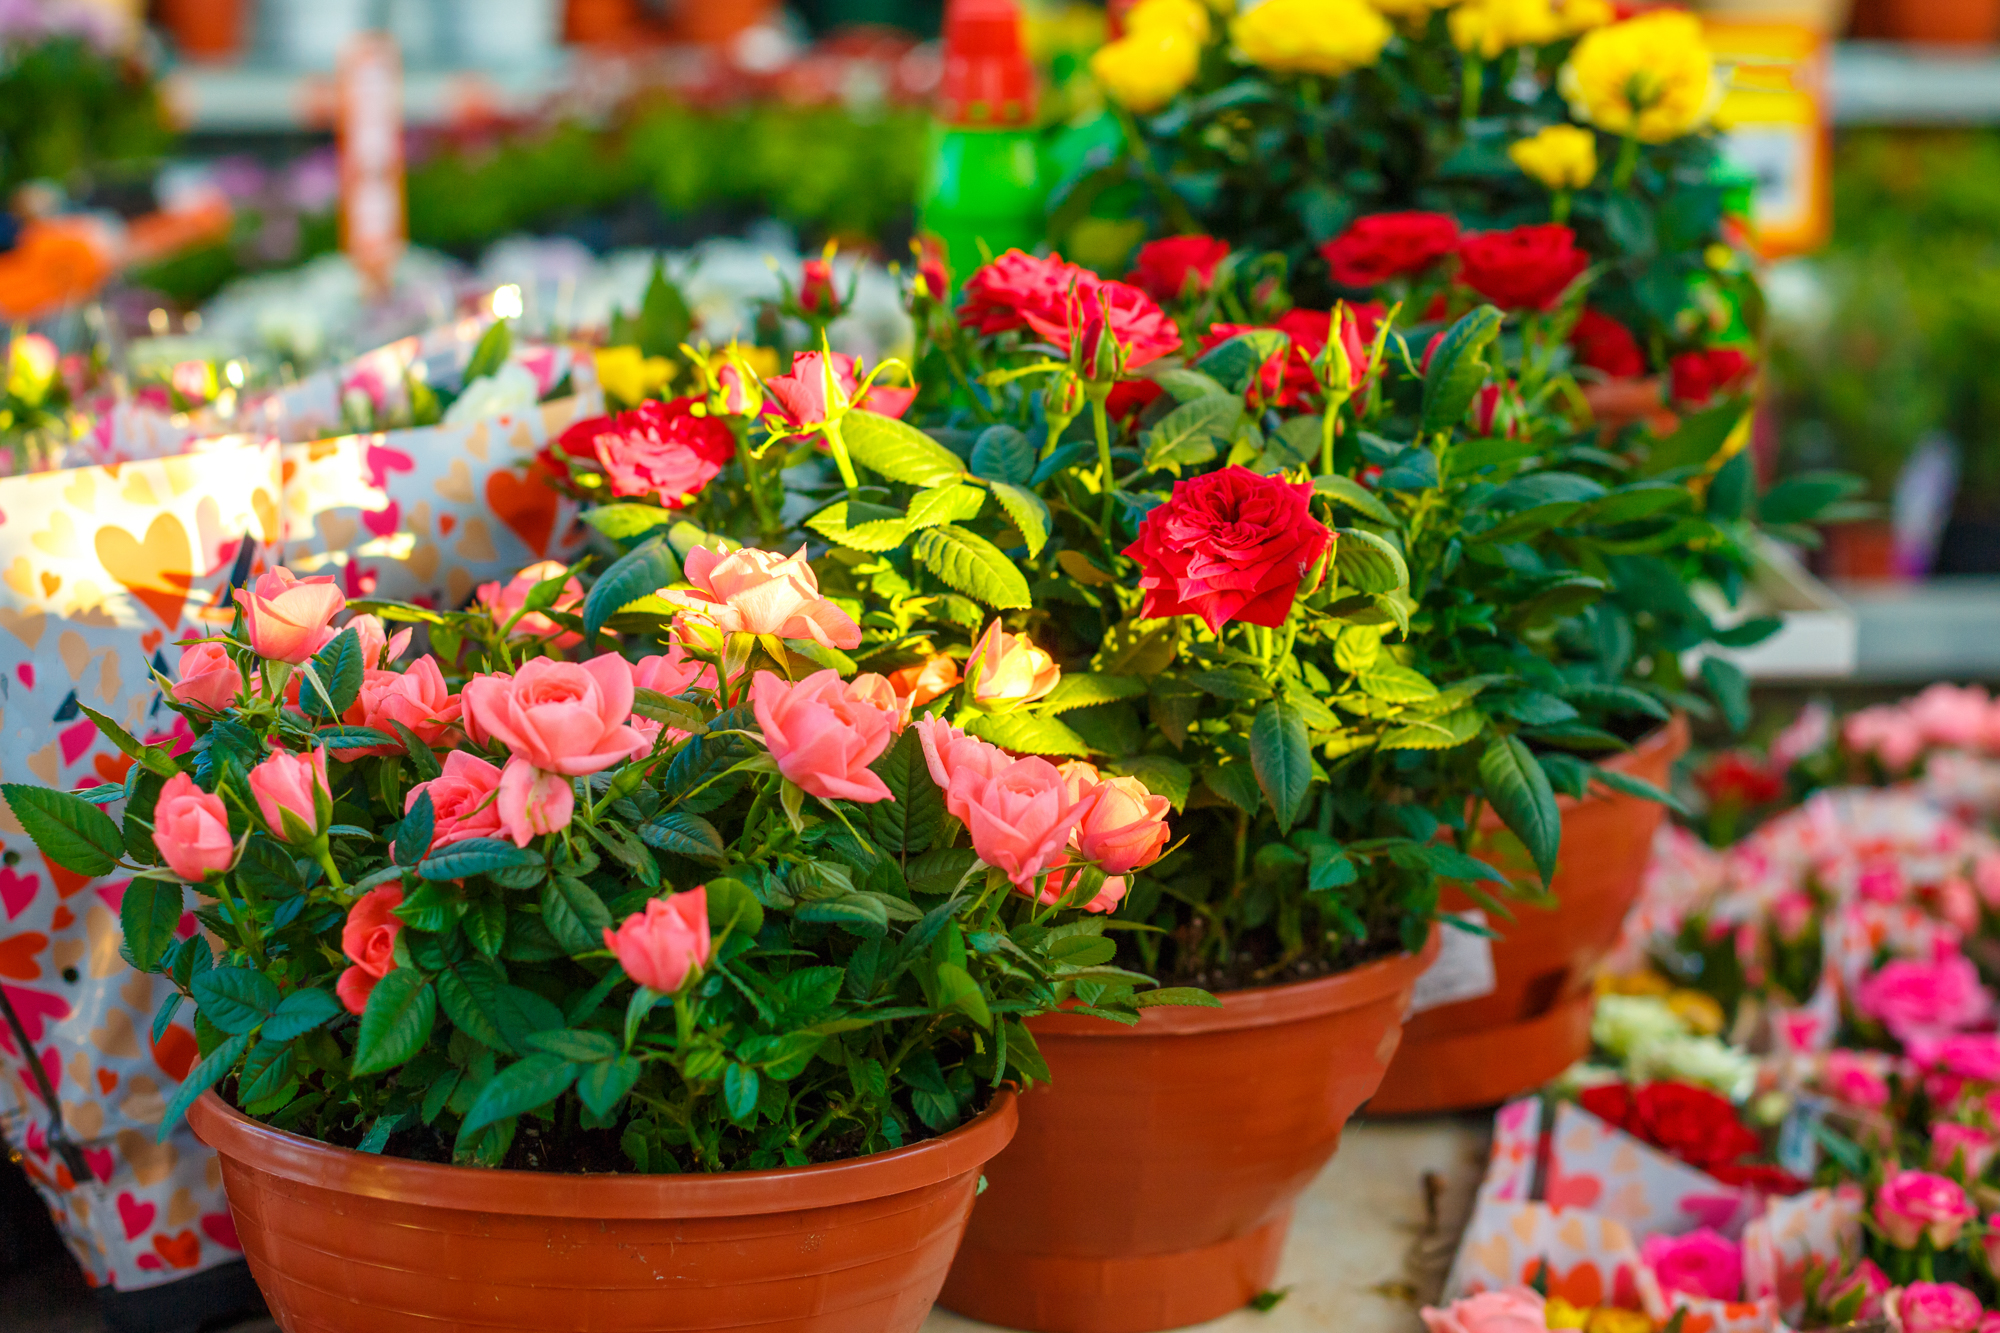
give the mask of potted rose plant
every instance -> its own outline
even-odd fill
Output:
[[[197,737],[183,753],[136,742],[107,717],[90,716],[134,761],[125,783],[77,793],[9,785],[8,804],[48,857],[80,874],[131,871],[121,908],[126,950],[176,985],[160,1023],[191,998],[201,1057],[171,1105],[220,1153],[236,1225],[258,1281],[281,1321],[360,1330],[414,1317],[522,1328],[585,1327],[605,1302],[654,1326],[915,1330],[944,1278],[985,1163],[1014,1132],[1013,1092],[1048,1077],[1027,1019],[1061,1005],[1130,1022],[1150,1003],[1213,1003],[1111,965],[1103,914],[1068,910],[1061,883],[1103,875],[1093,856],[1167,837],[1161,810],[1131,810],[1114,787],[962,737],[939,757],[883,678],[819,665],[862,639],[800,558],[695,549],[683,582],[620,622],[651,633],[654,652],[561,660],[560,645],[588,654],[598,633],[564,605],[565,575],[539,582],[505,618],[377,602],[336,631],[339,588],[274,569],[238,591],[234,625],[184,648],[177,680],[159,682]],[[403,663],[419,625],[435,653]]]

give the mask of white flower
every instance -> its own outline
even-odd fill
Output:
[[[532,409],[539,400],[539,387],[533,372],[511,360],[493,374],[471,383],[445,413],[443,424],[457,426],[506,415],[517,415]]]
[[[1638,1050],[1658,1042],[1691,1034],[1691,1029],[1660,997],[1607,994],[1599,997],[1592,1023],[1592,1039],[1596,1046],[1620,1061],[1630,1061]]]
[[[1735,1101],[1742,1101],[1754,1091],[1758,1064],[1754,1056],[1713,1037],[1680,1036],[1654,1042],[1635,1053],[1628,1063],[1634,1079],[1667,1079],[1705,1086]]]

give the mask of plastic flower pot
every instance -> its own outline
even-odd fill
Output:
[[[940,1300],[953,1311],[1004,1327],[1060,1333],[1148,1333],[1204,1321],[1240,1307],[1271,1286],[1298,1196],[1335,1153],[1345,1121],[1375,1090],[1396,1048],[1413,983],[1437,948],[1435,932],[1425,952],[1375,962],[1335,977],[1222,995],[1222,1008],[1149,1008],[1133,1029],[1089,1016],[1053,1015],[1029,1021],[1053,1080],[1023,1097],[1015,1142],[986,1168],[988,1182]]]
[[[161,21],[171,34],[180,53],[187,59],[205,61],[230,59],[238,54],[242,45],[244,0],[162,0],[159,10]]]
[[[1495,1104],[1545,1083],[1587,1053],[1592,1009],[1592,973],[1615,944],[1640,890],[1664,806],[1635,796],[1595,789],[1582,801],[1561,797],[1563,841],[1552,891],[1558,903],[1551,911],[1517,904],[1515,920],[1489,923],[1500,936],[1492,945],[1495,987],[1488,995],[1441,1006],[1411,1017],[1401,1050],[1369,1107],[1372,1114],[1432,1113]],[[1664,788],[1672,763],[1688,749],[1689,733],[1685,718],[1677,717],[1630,750],[1605,765]],[[1447,889],[1444,911],[1473,911],[1473,900]],[[1502,825],[1489,811],[1481,833],[1499,836]],[[1501,856],[1496,863],[1510,872],[1532,873]]]
[[[931,1307],[971,1210],[982,1168],[1016,1130],[1015,1097],[1005,1093],[983,1115],[946,1135],[888,1153],[805,1168],[703,1175],[571,1175],[461,1168],[358,1153],[276,1130],[245,1117],[210,1092],[189,1109],[190,1124],[218,1154],[237,1232],[274,1317],[290,1333],[436,1333],[439,1329],[632,1330],[684,1333],[914,1333]]]
[[[2000,0],[1888,0],[1883,17],[1889,36],[1907,42],[1957,45],[1989,45],[2000,39]]]

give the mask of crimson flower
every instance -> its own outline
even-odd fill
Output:
[[[1087,373],[1095,374],[1095,337],[1084,337],[1105,330],[1121,349],[1125,369],[1133,370],[1181,350],[1182,342],[1178,327],[1148,294],[1136,286],[1104,279],[1057,256],[1042,258],[1012,249],[975,272],[965,283],[965,301],[957,312],[961,325],[985,336],[1025,330],[1050,343],[1067,357],[1082,339]]]
[[[1250,393],[1257,406],[1284,409],[1300,409],[1319,396],[1321,388],[1311,364],[1326,348],[1332,323],[1330,312],[1293,309],[1268,325],[1215,324],[1200,340],[1204,352],[1244,332],[1270,327],[1286,334],[1291,342],[1288,351],[1267,361]],[[1348,314],[1341,327],[1342,342],[1357,377],[1353,388],[1358,393],[1365,384],[1364,368],[1385,310],[1379,303],[1369,302],[1347,306]]]
[[[1645,375],[1647,368],[1646,358],[1633,334],[1623,324],[1595,309],[1586,308],[1581,314],[1569,340],[1578,364],[1598,371],[1609,379],[1637,378]]]
[[[1261,476],[1239,465],[1177,482],[1167,502],[1153,509],[1141,523],[1137,538],[1124,552],[1140,565],[1145,618],[1196,614],[1216,633],[1233,620],[1274,628],[1285,623],[1305,574],[1333,547],[1334,534],[1309,513],[1312,485]]]
[[[1347,287],[1372,287],[1396,277],[1417,272],[1451,253],[1459,241],[1460,227],[1450,215],[1431,212],[1404,212],[1371,215],[1357,220],[1339,236],[1321,246],[1320,251],[1336,282]]]
[[[1676,401],[1695,407],[1705,407],[1718,396],[1740,388],[1755,366],[1741,350],[1724,347],[1686,353],[1676,357],[1670,363],[1673,396]]]
[[[1147,243],[1138,252],[1133,269],[1124,281],[1139,288],[1160,303],[1178,301],[1190,294],[1204,294],[1212,287],[1217,266],[1232,252],[1227,241],[1204,235],[1169,237]]]
[[[1514,228],[1508,232],[1478,233],[1465,236],[1459,245],[1460,280],[1496,305],[1508,310],[1546,310],[1553,307],[1571,283],[1589,267],[1589,256],[1575,245],[1574,233],[1566,226],[1546,224]]]

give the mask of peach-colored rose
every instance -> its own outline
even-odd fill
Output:
[[[1129,889],[1129,880],[1121,875],[1105,878],[1099,891],[1088,903],[1082,904],[1082,910],[1099,913],[1110,913],[1122,901]],[[1043,889],[1037,899],[1044,905],[1053,905],[1059,902],[1068,890],[1074,869],[1056,869],[1049,872],[1043,882]]]
[[[1946,1249],[1956,1242],[1965,1225],[1978,1215],[1962,1187],[1948,1178],[1928,1172],[1907,1169],[1890,1172],[1875,1196],[1874,1215],[1884,1235],[1898,1248],[1913,1249],[1926,1234],[1937,1249]]]
[[[179,702],[198,705],[218,713],[230,709],[244,687],[243,675],[222,644],[216,643],[198,643],[182,649],[177,672],[179,679],[173,689],[173,695]]]
[[[406,651],[414,635],[414,629],[407,627],[390,636],[381,618],[369,613],[357,613],[341,628],[354,630],[361,647],[364,668],[370,670],[385,669]]]
[[[168,867],[187,881],[200,884],[208,873],[227,870],[234,858],[234,844],[229,832],[226,807],[219,796],[200,790],[188,773],[176,773],[165,782],[158,796],[153,816],[153,841]]]
[[[1058,864],[1083,813],[1083,805],[1072,796],[1060,772],[1044,758],[1018,758],[979,782],[975,793],[960,773],[946,794],[962,794],[967,814],[965,821],[976,853],[985,864],[1001,868],[1020,891],[1033,893],[1035,877]]]
[[[868,803],[892,799],[888,787],[869,767],[888,747],[896,732],[897,712],[863,693],[859,694],[831,668],[792,683],[770,672],[758,672],[751,686],[751,703],[767,746],[782,775],[809,794],[828,800],[839,799]]]
[[[559,832],[570,824],[574,811],[574,792],[571,778],[535,767],[519,756],[509,759],[502,771],[496,805],[502,829],[518,846],[525,847],[534,837]]]
[[[467,752],[455,750],[445,755],[440,777],[413,786],[406,795],[405,813],[416,804],[420,793],[428,792],[434,805],[434,831],[429,850],[471,838],[500,836],[502,829],[496,794],[501,780],[501,770],[489,762]]]
[[[400,885],[392,883],[372,890],[352,905],[342,931],[342,951],[353,964],[343,971],[336,984],[336,994],[350,1013],[362,1014],[377,982],[395,968],[393,949],[404,923],[393,914],[405,899]]]
[[[634,982],[662,994],[676,992],[689,975],[707,964],[711,941],[704,886],[663,898],[650,899],[643,913],[633,913],[615,930],[604,930],[605,943]]]
[[[978,705],[996,711],[1005,711],[1047,696],[1059,682],[1061,673],[1051,656],[1033,643],[1026,635],[1013,635],[1002,630],[997,619],[988,626],[974,648],[968,663],[976,671],[971,694]]]
[[[1170,836],[1166,818],[1173,805],[1167,797],[1151,793],[1137,777],[1121,776],[1098,781],[1081,798],[1084,811],[1077,828],[1076,847],[1083,858],[1100,866],[1108,875],[1122,876],[1154,863],[1164,851]]]
[[[403,672],[384,670],[366,670],[358,699],[342,719],[353,725],[365,726],[395,737],[391,722],[402,724],[428,746],[448,745],[457,736],[456,726],[463,709],[461,697],[451,694],[435,658],[425,655]],[[336,750],[335,757],[349,762],[370,755],[400,754],[405,747],[400,743]]]
[[[330,627],[332,619],[345,607],[346,599],[331,575],[300,580],[281,566],[259,577],[247,588],[236,590],[235,599],[244,612],[251,645],[260,657],[296,665],[307,661],[335,635]]]
[[[304,755],[278,749],[247,774],[250,791],[266,824],[275,837],[288,842],[295,840],[286,828],[284,815],[289,814],[314,837],[328,825],[331,801],[325,750],[316,748]]]
[[[577,665],[539,657],[528,662],[514,675],[478,676],[469,681],[462,692],[464,725],[476,744],[495,742],[538,769],[573,776],[592,774],[649,750],[647,742],[629,724],[634,689],[630,664],[617,654],[606,654]]]
[[[673,605],[727,633],[771,634],[784,639],[809,639],[823,646],[850,649],[860,645],[860,629],[841,609],[820,595],[816,575],[807,560],[805,546],[790,556],[749,548],[724,555],[698,546],[689,553],[683,569],[694,589],[665,589],[659,594]]]
[[[475,601],[488,611],[495,625],[504,629],[522,609],[530,592],[539,584],[567,573],[568,567],[559,561],[546,560],[524,568],[504,586],[496,582],[480,585],[475,592]],[[510,637],[551,641],[553,648],[565,651],[582,642],[582,636],[565,630],[548,616],[538,611],[521,616],[509,632]],[[562,611],[576,611],[583,604],[584,592],[580,580],[570,576],[551,609]]]
[[[670,642],[666,653],[647,656],[633,665],[634,688],[650,690],[670,697],[680,695],[691,689],[714,690],[717,683],[713,665],[689,659],[683,644]],[[655,720],[634,714],[629,724],[646,740],[649,750],[664,730],[670,743],[685,740],[688,733]]]
[[[1515,1288],[1499,1291],[1481,1293],[1455,1302],[1447,1308],[1424,1307],[1419,1314],[1429,1333],[1542,1333],[1546,1328],[1545,1301],[1530,1289]]]
[[[993,744],[965,734],[940,718],[919,719],[916,727],[931,776],[943,793],[948,812],[964,823],[969,822],[970,805],[986,782],[1012,762],[1012,757]]]
[[[900,699],[906,716],[956,688],[962,680],[956,659],[946,654],[935,654],[919,664],[902,668],[889,674],[888,681]]]
[[[848,684],[849,697],[866,702],[890,714],[894,719],[895,728],[899,733],[909,720],[905,702],[886,677],[873,672],[857,674]]]

